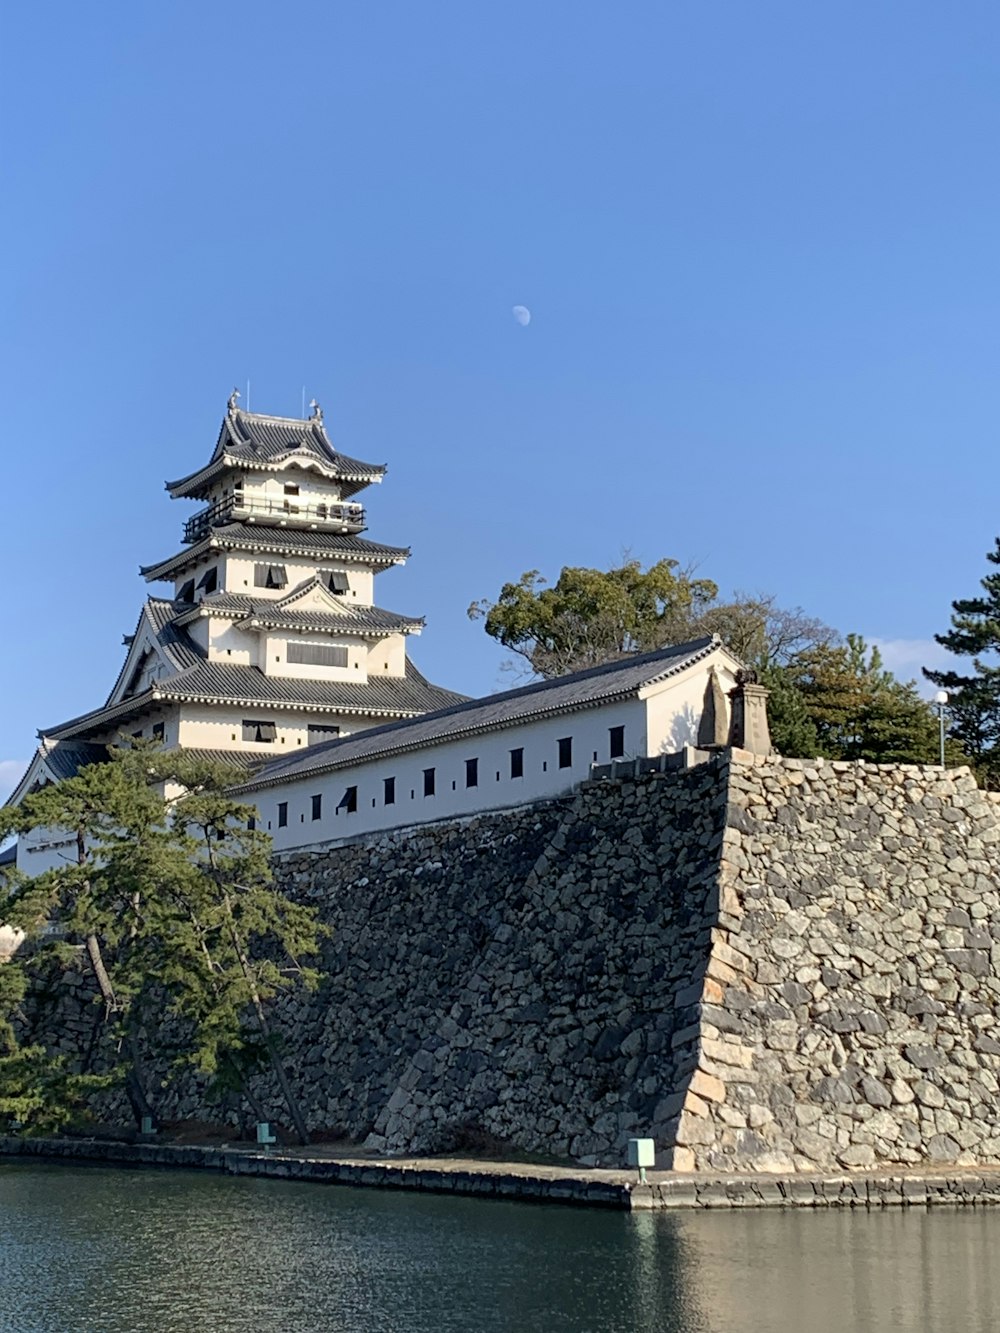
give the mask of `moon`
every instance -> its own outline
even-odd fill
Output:
[[[523,327],[528,325],[531,320],[531,313],[529,309],[522,305],[515,305],[512,309],[513,316],[516,322]]]

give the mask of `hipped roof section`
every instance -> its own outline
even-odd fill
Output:
[[[387,471],[385,464],[370,464],[340,453],[328,438],[319,408],[311,418],[276,417],[244,411],[237,406],[235,393],[230,401],[212,456],[208,464],[185,477],[165,484],[172,497],[202,498],[213,482],[228,470],[253,471],[281,471],[291,466],[301,467],[340,483],[342,497],[347,498],[371,484],[380,482]]]

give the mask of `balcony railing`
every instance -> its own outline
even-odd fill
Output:
[[[235,521],[262,522],[268,525],[302,528],[321,528],[328,531],[355,533],[362,531],[366,525],[365,509],[358,504],[336,502],[324,503],[309,503],[293,498],[272,501],[259,498],[246,498],[236,495],[216,502],[192,516],[186,523],[184,529],[184,541],[189,544],[202,540],[212,527]]]

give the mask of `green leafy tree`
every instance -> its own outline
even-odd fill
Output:
[[[717,595],[717,586],[710,580],[693,578],[690,571],[681,570],[676,560],[663,559],[644,571],[638,561],[630,560],[608,571],[565,566],[551,588],[537,571],[528,571],[515,583],[505,583],[496,602],[482,600],[469,606],[469,618],[484,620],[486,633],[527,662],[534,673],[548,678],[608,662],[630,653],[652,650],[670,642],[682,642]]]
[[[549,678],[698,637],[717,634],[742,661],[755,666],[784,663],[804,648],[837,641],[835,632],[800,609],[782,609],[771,595],[738,593],[731,602],[718,603],[718,586],[709,579],[699,579],[673,559],[663,559],[644,571],[638,561],[628,560],[608,571],[565,567],[554,586],[549,587],[537,571],[527,571],[517,582],[504,584],[496,601],[480,600],[469,607],[470,618],[483,620],[486,633],[526,661],[533,673]]]
[[[225,765],[207,764],[179,751],[164,754],[141,745],[113,750],[110,762],[84,768],[74,777],[33,794],[6,817],[7,827],[21,832],[40,827],[69,831],[74,853],[63,866],[31,881],[35,912],[55,927],[48,949],[63,955],[84,956],[116,1048],[121,1050],[120,1072],[137,1123],[154,1112],[143,1051],[164,1052],[162,1013],[165,1002],[178,1018],[172,1054],[227,1087],[240,1090],[260,1119],[269,1119],[251,1093],[248,1079],[261,1062],[271,1064],[300,1139],[307,1141],[306,1126],[282,1065],[268,1007],[279,993],[298,983],[315,986],[319,974],[300,960],[316,954],[321,930],[313,910],[288,901],[271,883],[268,836],[247,826],[255,811],[226,794],[245,774]],[[23,1068],[27,1053],[10,1049]]]
[[[165,802],[149,777],[147,757],[138,749],[114,751],[112,762],[84,767],[73,777],[30,794],[13,814],[19,834],[38,828],[63,830],[71,836],[71,851],[64,865],[36,878],[35,893],[46,895],[48,916],[57,931],[51,950],[66,955],[81,948],[113,1040],[126,1055],[119,1068],[136,1122],[155,1115],[141,1054],[139,1016],[134,1007],[136,993],[124,966],[130,950],[136,948],[141,934],[144,904],[170,854]]]
[[[950,733],[972,763],[981,781],[994,790],[1000,786],[1000,571],[990,571],[981,581],[981,595],[971,598],[955,600],[952,604],[951,629],[934,637],[936,641],[958,657],[967,659],[968,669],[924,670],[925,677],[949,693]],[[993,567],[1000,566],[1000,541],[1000,537],[985,558]]]
[[[175,752],[167,758],[172,777],[185,788],[172,807],[171,822],[184,856],[164,885],[153,928],[162,950],[157,971],[169,994],[173,1010],[190,1025],[193,1040],[185,1058],[220,1087],[239,1089],[262,1119],[266,1119],[251,1092],[250,1077],[264,1062],[271,1067],[300,1142],[309,1142],[305,1120],[287,1074],[269,1013],[273,1000],[297,984],[314,990],[321,975],[304,960],[316,957],[324,930],[314,910],[292,901],[273,887],[268,836],[250,825],[256,809],[233,799],[227,792],[233,784],[232,770]]]
[[[0,878],[0,894],[3,898],[0,919],[21,941],[15,954],[0,962],[0,1126],[15,1127],[25,1133],[57,1131],[82,1111],[89,1094],[108,1085],[105,1078],[70,1074],[64,1056],[51,1057],[40,1043],[21,1044],[14,1024],[19,1018],[23,1027],[23,1003],[29,983],[23,954],[42,924],[46,902],[33,885],[10,872]]]

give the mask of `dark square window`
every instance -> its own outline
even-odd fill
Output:
[[[283,494],[291,496],[299,496],[299,487],[297,484],[289,483],[285,483],[283,489]]]
[[[315,794],[311,796],[311,818],[315,821],[320,819],[322,815],[322,794]]]
[[[217,567],[213,567],[206,571],[198,582],[197,587],[203,590],[206,595],[216,591],[218,584],[218,571]]]
[[[560,769],[567,768],[572,766],[572,737],[560,738],[557,743],[558,747],[558,761]]]
[[[465,768],[466,788],[478,787],[478,758],[474,758],[465,760]]]
[[[255,831],[257,826],[256,817],[250,816],[247,822],[247,827],[248,831]]]
[[[185,603],[191,603],[194,599],[194,591],[195,585],[193,579],[188,579],[181,587],[177,597],[177,601]]]
[[[152,735],[153,739],[162,741],[164,739],[165,731],[165,724],[162,722],[158,722],[153,725],[152,730]]]
[[[394,804],[396,799],[395,786],[395,777],[388,777],[384,779],[384,804],[389,805]]]
[[[357,811],[358,801],[358,789],[356,785],[352,785],[347,787],[337,808],[339,812],[342,808],[347,813],[353,813]]]
[[[609,728],[609,753],[611,759],[623,757],[625,753],[625,746],[624,742],[625,730],[625,726],[616,726]]]
[[[277,820],[279,828],[287,826],[288,820],[288,802],[279,802],[277,808]]]
[[[287,575],[284,565],[254,564],[254,586],[270,589],[279,589],[287,586]]]
[[[524,771],[524,753],[523,748],[518,748],[510,750],[510,776],[512,779],[517,778],[522,778]]]
[[[423,769],[423,793],[426,798],[435,794],[435,768]]]
[[[322,571],[319,577],[323,580],[330,591],[336,594],[343,594],[348,592],[350,587],[348,577],[346,573],[342,571]]]

